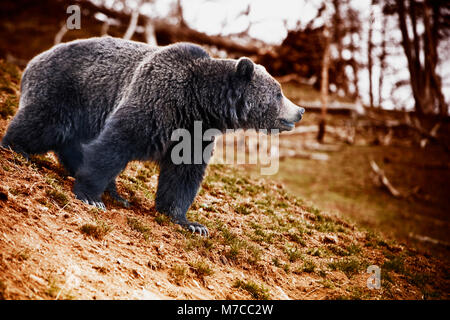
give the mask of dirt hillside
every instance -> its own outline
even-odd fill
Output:
[[[118,179],[118,190],[131,201],[131,207],[126,210],[109,198],[104,199],[108,212],[99,211],[75,199],[72,192],[73,182],[51,153],[26,160],[10,150],[0,149],[0,298],[7,299],[410,299],[449,298],[449,270],[438,260],[421,254],[406,246],[364,230],[340,217],[321,212],[306,200],[291,195],[277,182],[252,176],[242,169],[221,165],[211,165],[198,196],[188,214],[189,219],[201,222],[209,228],[210,238],[203,238],[185,231],[154,210],[154,201],[158,170],[152,163],[131,162]],[[17,108],[20,71],[13,65],[0,62],[0,137]],[[381,267],[381,289],[367,289],[369,274],[365,271],[370,264]]]

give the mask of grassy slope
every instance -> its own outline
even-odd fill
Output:
[[[433,148],[424,150],[418,148],[413,150],[409,147],[353,146],[346,146],[339,152],[329,153],[330,160],[326,162],[300,159],[288,159],[280,164],[280,170],[274,178],[284,182],[290,191],[314,202],[318,207],[328,210],[340,212],[351,219],[371,228],[381,229],[388,235],[394,236],[403,241],[411,241],[410,234],[423,235],[436,239],[444,243],[450,243],[448,214],[450,207],[447,188],[443,188],[449,181],[449,169],[442,165],[445,161],[429,161],[428,153],[433,152]],[[395,198],[374,184],[371,177],[370,159],[374,159],[385,171],[391,182],[403,193],[407,194],[420,187],[417,193],[405,198]],[[432,252],[440,252],[442,257],[448,259],[449,248],[443,245],[431,246]],[[416,243],[419,247],[424,244]],[[432,169],[426,168],[431,165]]]
[[[206,239],[185,231],[154,210],[154,197],[158,169],[151,163],[131,163],[119,178],[119,190],[131,200],[132,208],[124,209],[106,198],[107,212],[100,212],[74,199],[72,192],[73,179],[67,176],[52,154],[35,157],[29,162],[9,150],[0,149],[0,297],[8,299],[134,298],[241,299],[255,298],[260,299],[319,299],[326,298],[375,299],[448,298],[448,274],[439,262],[379,236],[362,230],[341,218],[324,213],[287,192],[283,186],[273,181],[252,177],[241,169],[218,165],[211,166],[197,198],[188,214],[191,219],[206,224],[212,235]],[[7,98],[14,99],[13,108],[17,105],[18,73],[15,67],[1,63],[0,76],[7,89],[1,89],[0,111],[8,107]],[[366,289],[366,267],[373,264],[383,267],[382,290]],[[10,116],[8,111],[0,122],[0,133],[3,134]]]
[[[324,147],[338,147],[340,151],[328,152],[329,161],[321,161],[290,158],[280,162],[279,171],[273,178],[284,183],[290,192],[313,202],[315,206],[327,211],[336,212],[369,229],[382,231],[385,236],[393,237],[428,254],[432,254],[449,263],[450,237],[448,233],[450,222],[448,214],[450,210],[450,200],[446,186],[450,178],[450,154],[437,144],[430,144],[421,149],[414,141],[414,137],[401,130],[396,132],[390,145],[386,146],[373,143],[374,138],[383,131],[370,133],[366,130],[358,130],[355,145],[349,146],[331,134],[326,134]],[[384,189],[374,183],[370,160],[374,160],[382,169],[391,182],[404,196],[399,198],[393,197]],[[281,142],[310,144],[315,142],[315,133],[300,136],[284,137]],[[302,122],[302,126],[314,126],[318,122],[317,115],[309,113]],[[328,123],[343,127],[348,118],[335,115],[329,118]],[[440,140],[448,136],[448,127],[444,122],[438,133]],[[391,120],[398,120],[404,115],[391,113],[386,117]],[[437,119],[424,119],[427,128],[433,127]],[[418,241],[415,236],[429,237],[432,241]],[[433,243],[435,239],[439,244]]]

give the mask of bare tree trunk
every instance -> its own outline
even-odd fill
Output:
[[[448,107],[443,96],[440,76],[436,73],[437,55],[437,36],[432,34],[431,20],[429,11],[430,9],[426,3],[424,3],[424,17],[425,37],[424,46],[426,51],[425,54],[425,58],[429,67],[428,71],[430,75],[431,81],[431,86],[434,92],[434,95],[437,100],[439,112],[441,116],[448,116]],[[435,20],[438,18],[435,16]],[[433,21],[435,25],[436,21]]]
[[[104,22],[101,29],[101,36],[104,36],[108,35],[108,31],[110,26],[108,17]]]
[[[145,34],[146,42],[147,44],[156,46],[157,45],[157,41],[155,31],[155,26],[153,22],[149,19],[146,20],[145,30]]]
[[[328,102],[329,73],[330,53],[330,38],[329,31],[327,25],[325,25],[324,30],[324,50],[322,66],[321,79],[321,102],[322,106],[321,111],[321,115],[319,123],[319,130],[317,138],[318,142],[322,143],[323,142],[326,130],[326,118]]]
[[[413,94],[415,102],[415,109],[417,113],[422,114],[424,113],[426,108],[425,104],[424,93],[423,87],[419,85],[420,80],[423,76],[420,71],[420,62],[418,65],[418,56],[413,50],[409,36],[408,31],[406,15],[406,10],[404,0],[396,0],[397,8],[397,12],[399,20],[400,29],[402,34],[402,46],[406,55],[408,63],[408,67],[410,74],[410,81]]]
[[[370,108],[374,108],[373,83],[373,73],[372,75],[373,67],[372,55],[373,53],[373,41],[372,37],[373,31],[374,16],[373,11],[373,2],[372,0],[370,17],[369,21],[368,40],[368,53],[367,51],[368,58],[368,62],[369,84],[369,100]]]
[[[334,13],[332,19],[332,41],[336,46],[337,51],[338,55],[338,60],[334,67],[338,77],[336,77],[336,83],[340,89],[344,90],[345,96],[349,96],[349,89],[345,71],[345,66],[342,54],[343,50],[343,44],[342,40],[345,33],[342,18],[342,10],[341,6],[342,0],[331,0],[334,8]]]
[[[387,38],[386,31],[386,17],[382,14],[382,20],[381,41],[381,51],[379,56],[380,70],[378,82],[378,104],[381,108],[383,101],[383,97],[382,93],[384,81],[384,73],[386,66],[386,58],[387,54],[386,47],[386,36]]]
[[[137,25],[140,12],[141,4],[140,0],[137,4],[136,8],[133,10],[128,27],[123,37],[123,39],[128,40],[130,40],[135,32]]]
[[[439,29],[436,25],[440,14],[439,9],[443,2],[435,1],[420,1],[410,0],[408,10],[406,8],[404,0],[396,0],[396,8],[399,19],[399,23],[402,36],[402,45],[408,61],[408,67],[410,74],[410,81],[415,103],[416,110],[419,114],[438,111],[443,116],[448,116],[448,109],[442,91],[441,79],[436,72],[436,67],[438,59],[437,54],[437,44],[438,38],[437,33]],[[422,18],[424,29],[423,35],[419,35],[417,30],[418,18]],[[408,31],[408,18],[411,23],[411,28],[413,37],[412,44]],[[432,20],[430,12],[431,6],[433,9],[433,18]],[[409,17],[405,16],[409,12]]]
[[[179,21],[179,26],[183,28],[186,27],[187,27],[186,21],[184,19],[183,8],[181,4],[181,0],[177,0],[176,7],[177,17]]]
[[[68,29],[66,25],[66,22],[64,21],[60,29],[55,36],[54,41],[54,45],[61,43],[62,39],[66,33],[67,33]]]
[[[353,81],[354,91],[352,95],[353,100],[355,101],[359,99],[360,98],[359,93],[359,86],[358,88],[359,77],[358,72],[359,74],[359,66],[356,53],[356,46],[354,38],[355,34],[351,34],[350,41],[351,39],[350,46],[349,50],[350,49],[352,56],[352,64],[351,64],[353,75]]]
[[[419,76],[420,77],[410,80],[416,82],[417,87],[421,91],[422,107],[424,113],[432,112],[434,108],[433,104],[433,100],[431,88],[431,83],[430,70],[431,66],[427,63],[429,62],[426,56],[428,53],[428,47],[426,41],[423,41],[423,47],[421,44],[421,40],[417,30],[418,18],[417,20],[418,11],[418,5],[415,0],[411,0],[409,3],[409,16],[410,16],[413,38],[412,37],[413,44],[413,48],[411,55],[413,58],[413,63],[416,71]],[[422,67],[421,56],[422,47],[423,48],[424,60],[424,67]]]
[[[354,91],[353,96],[353,100],[356,101],[360,98],[359,91],[359,85],[358,87],[359,79],[359,70],[358,63],[356,59],[356,55],[354,51],[353,54],[353,59],[354,61],[352,65],[353,75],[354,76],[353,81]]]

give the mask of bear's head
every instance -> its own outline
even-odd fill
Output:
[[[235,67],[235,73],[236,81],[240,89],[238,101],[235,105],[237,117],[241,128],[258,130],[265,129],[269,131],[273,129],[277,129],[281,131],[288,131],[293,129],[296,122],[301,120],[305,109],[294,104],[283,95],[280,84],[269,74],[263,66],[255,64],[249,59],[245,57],[238,60]]]

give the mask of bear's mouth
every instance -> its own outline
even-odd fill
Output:
[[[288,121],[284,119],[280,119],[280,127],[281,131],[288,131],[292,130],[295,126],[295,123],[293,122]]]

